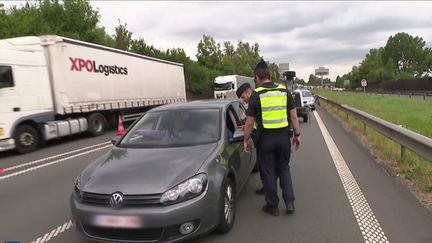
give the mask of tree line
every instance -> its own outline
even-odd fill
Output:
[[[401,32],[389,37],[385,47],[371,49],[364,59],[357,65],[352,67],[350,72],[342,76],[336,77],[336,87],[344,87],[345,80],[349,80],[349,88],[359,87],[362,79],[366,79],[370,83],[374,83],[387,82],[395,80],[412,80],[421,78],[430,77],[432,73],[432,49],[426,46],[426,42],[419,36],[413,36],[405,32]]]
[[[57,35],[128,51],[143,55],[180,63],[184,65],[186,89],[192,93],[206,96],[210,96],[213,90],[213,84],[215,76],[235,74],[253,77],[253,69],[261,57],[258,43],[251,43],[239,41],[235,44],[228,41],[218,43],[210,35],[204,35],[198,44],[197,49],[196,61],[190,58],[185,52],[183,48],[174,48],[162,50],[146,43],[143,37],[132,38],[133,33],[127,29],[127,23],[119,23],[113,36],[109,35],[104,27],[100,26],[100,13],[91,6],[88,0],[40,0],[36,2],[28,2],[20,7],[14,6],[7,9],[0,3],[0,39],[33,35],[37,36],[50,34]],[[280,81],[278,67],[275,63],[269,63],[272,70],[272,76],[276,81]]]

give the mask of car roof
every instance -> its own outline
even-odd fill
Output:
[[[230,104],[235,102],[239,102],[239,100],[230,100],[224,99],[226,100],[218,99],[213,99],[209,100],[198,100],[182,103],[170,104],[157,107],[152,109],[151,111],[175,110],[180,109],[190,109],[209,108],[213,108],[226,109],[229,105]]]

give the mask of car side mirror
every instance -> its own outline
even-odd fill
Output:
[[[111,137],[111,142],[114,146],[115,145],[120,141],[121,137],[122,136],[116,136],[112,138]]]
[[[242,131],[235,131],[235,132],[232,138],[229,139],[230,144],[231,143],[242,142],[244,138],[244,132]]]

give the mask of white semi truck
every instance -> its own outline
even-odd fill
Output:
[[[29,36],[0,40],[0,151],[15,149],[20,153],[26,153],[36,149],[48,140],[83,132],[89,132],[95,136],[103,134],[106,127],[116,123],[116,117],[120,114],[140,113],[154,106],[186,101],[185,81],[183,65],[102,46],[57,36]]]
[[[237,88],[241,86],[244,83],[249,83],[254,90],[255,86],[255,83],[253,78],[239,75],[227,75],[223,76],[219,76],[215,78],[214,85],[214,98],[217,99],[233,99],[237,98],[236,93]]]

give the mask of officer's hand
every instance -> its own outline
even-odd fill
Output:
[[[301,140],[299,135],[298,137],[294,137],[293,140],[293,142],[292,143],[296,151],[298,150],[301,144]]]
[[[250,144],[249,140],[247,141],[242,142],[244,143],[244,152],[246,153],[250,153]]]

